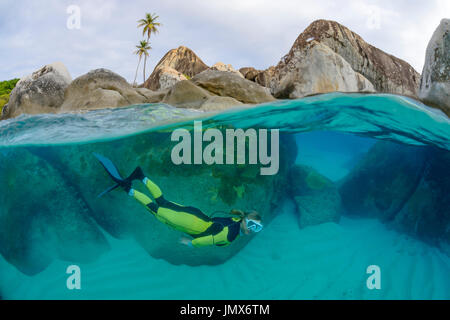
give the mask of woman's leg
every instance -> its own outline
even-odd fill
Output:
[[[160,207],[170,209],[174,211],[184,212],[192,214],[201,219],[206,221],[210,221],[210,218],[206,215],[199,209],[191,206],[185,206],[165,199],[160,188],[152,181],[146,177],[141,181],[144,183],[155,200],[156,204]],[[149,198],[144,195],[147,199],[151,201]]]
[[[136,190],[132,189],[131,188],[128,194],[131,196],[147,208],[153,214],[157,214],[158,208],[158,204],[157,204],[151,200],[148,196]]]
[[[155,200],[158,201],[157,199],[161,197],[162,197],[162,192],[158,186],[156,184],[146,177],[144,177],[144,178],[142,181],[146,186],[149,191]]]
[[[164,206],[152,201],[148,196],[134,189],[130,189],[129,195],[134,198],[143,205],[160,221],[175,229],[188,234],[198,234],[206,231],[212,223],[208,220],[204,220],[186,210],[184,211],[179,211],[180,209],[184,209],[187,207],[181,207],[165,200],[161,194],[156,200],[164,201],[169,207]],[[153,187],[151,193],[157,195],[157,193],[152,193],[156,191]],[[154,186],[154,183],[149,189]]]
[[[141,180],[145,184],[155,201],[154,202],[146,195],[138,191],[131,189],[129,194],[151,211],[157,219],[175,229],[188,234],[199,234],[205,232],[213,223],[209,217],[202,213],[199,209],[180,205],[165,199],[160,188],[151,180],[145,177]]]

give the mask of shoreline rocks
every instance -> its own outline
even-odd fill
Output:
[[[166,66],[162,66],[154,71],[152,74],[154,78],[154,81],[157,81],[157,83],[153,85],[149,85],[156,90],[163,90],[171,88],[175,84],[180,81],[187,80],[186,76],[174,69],[170,67]]]
[[[95,69],[75,79],[66,89],[64,102],[61,107],[61,112],[65,112],[79,110],[108,108],[112,108],[130,105],[140,103],[145,103],[147,99],[136,91],[124,78],[107,69]]]
[[[212,70],[214,70],[226,72],[231,72],[243,78],[245,78],[244,77],[241,72],[238,71],[233,68],[231,64],[225,64],[221,62],[218,62],[209,68]]]
[[[209,98],[211,97],[211,94],[207,91],[197,86],[190,81],[186,80],[178,82],[168,91],[166,95],[162,101],[164,103],[183,108],[190,108],[199,109],[202,104]]]
[[[210,69],[202,72],[191,79],[198,86],[207,90],[216,95],[231,97],[243,103],[254,104],[267,102],[275,100],[273,96],[270,94],[268,89],[233,73],[232,72],[220,71]]]
[[[450,117],[450,19],[443,19],[435,31],[427,47],[424,67],[422,73],[418,95],[421,100],[426,103],[441,108]]]
[[[348,62],[328,47],[319,42],[313,40],[297,51],[293,51],[276,69],[268,83],[269,88],[275,97],[293,99],[303,97],[307,95],[332,92],[336,91],[345,92],[375,92],[374,86],[363,76],[353,70]]]
[[[176,49],[173,49],[166,53],[158,63],[150,76],[143,85],[143,87],[153,90],[168,89],[168,83],[172,83],[183,80],[186,80],[209,68],[192,50],[184,46],[181,46]]]
[[[273,101],[277,98],[284,99],[293,99],[311,95],[337,91],[371,93],[376,92],[397,94],[411,96],[418,99],[416,93],[424,103],[442,110],[450,116],[450,94],[449,19],[443,19],[428,46],[426,61],[419,89],[419,75],[409,64],[370,45],[355,33],[337,22],[325,20],[314,21],[298,36],[288,54],[276,65],[263,70],[247,67],[236,70],[230,65],[219,62],[210,67],[203,62],[192,50],[184,46],[168,51],[158,63],[149,78],[138,88],[133,88],[123,77],[105,69],[95,69],[79,77],[72,82],[70,75],[62,63],[56,63],[45,66],[32,74],[20,80],[11,94],[9,102],[3,109],[1,119],[7,119],[25,113],[32,114],[65,112],[105,108],[113,108],[142,103],[158,103],[162,101],[172,101],[168,94],[177,83],[184,81],[192,81],[195,86],[189,86],[191,90],[198,91],[196,86],[205,90],[211,95],[196,101],[191,100],[193,92],[185,91],[182,95],[180,89],[189,85],[183,84],[178,90],[175,106],[186,107],[190,105],[194,108],[208,110],[223,110],[238,104],[256,104]],[[183,103],[183,97],[188,99]]]
[[[299,35],[285,59],[282,59],[276,68],[279,69],[284,67],[286,61],[290,61],[297,52],[308,46],[309,42],[316,41],[325,45],[346,60],[354,71],[359,73],[370,81],[378,92],[415,96],[419,83],[420,74],[414,70],[412,66],[400,59],[388,54],[364,41],[360,36],[346,27],[334,21],[326,20],[317,20],[312,23]]]
[[[199,109],[205,111],[213,111],[224,110],[241,105],[243,103],[231,97],[217,96],[202,88],[194,84],[192,81],[185,80],[177,83],[170,89],[164,97],[161,102],[166,103],[179,108],[186,108]]]
[[[2,118],[8,118],[15,117],[23,113],[33,114],[46,113],[54,113],[58,111],[64,100],[64,94],[66,89],[72,81],[71,77],[65,66],[61,62],[57,62],[45,66],[29,75],[22,78],[16,85],[11,93],[8,105],[3,111]]]
[[[243,67],[245,68],[240,68],[239,71],[244,77],[245,78],[251,81],[255,81],[256,78],[261,71],[254,69],[256,68],[250,67]]]

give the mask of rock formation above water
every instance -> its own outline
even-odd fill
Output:
[[[3,110],[2,118],[6,118],[15,117],[23,113],[33,114],[46,113],[53,113],[57,111],[63,103],[65,90],[71,83],[72,79],[64,64],[57,62],[44,66],[30,75],[23,77],[12,91],[8,105]]]
[[[125,106],[140,103],[144,103],[147,101],[146,97],[138,93],[125,79],[109,70],[105,69],[96,69],[75,79],[67,88],[65,92],[65,98],[60,111],[64,112],[77,110],[110,108]]]
[[[361,37],[344,26],[334,21],[320,20],[315,21],[300,34],[287,55],[276,65],[263,70],[247,67],[236,70],[230,65],[219,62],[209,68],[189,47],[181,46],[166,53],[156,66],[150,76],[140,88],[133,88],[125,79],[109,70],[101,69],[94,70],[72,81],[66,68],[60,63],[48,65],[21,80],[11,94],[10,103],[3,109],[2,120],[23,114],[53,113],[103,108],[113,108],[139,103],[153,103],[173,101],[173,97],[166,96],[174,93],[172,89],[178,82],[191,81],[194,86],[182,85],[184,93],[177,89],[177,101],[174,105],[180,107],[188,107],[193,101],[181,101],[185,98],[191,99],[193,93],[185,90],[189,88],[195,91],[197,87],[204,89],[210,96],[206,99],[195,101],[193,108],[205,110],[222,110],[241,104],[255,104],[272,101],[276,98],[298,98],[310,95],[335,91],[350,92],[379,92],[406,95],[416,97],[416,92],[426,104],[442,109],[449,115],[449,43],[448,20],[444,19],[434,35],[428,47],[426,61],[419,91],[420,75],[406,62],[386,53],[364,41]]]
[[[377,91],[382,92],[414,96],[418,87],[420,75],[406,62],[393,56],[388,54],[364,41],[361,37],[344,26],[334,21],[322,20],[317,20],[307,27],[297,38],[288,54],[277,65],[261,73],[264,73],[256,79],[262,84],[270,87],[273,92],[279,92],[279,83],[286,71],[295,65],[296,59],[309,49],[312,41],[316,41],[329,48],[344,59],[350,65],[353,70],[369,80]],[[333,78],[334,69],[331,69],[329,75]],[[309,80],[309,76],[304,76],[305,80]],[[314,60],[308,62],[314,64]],[[306,61],[300,62],[306,65]],[[311,94],[320,92],[310,92]]]
[[[426,53],[425,63],[422,74],[418,95],[421,100],[428,104],[442,108],[445,113],[450,116],[450,19],[443,19],[433,35],[428,45]]]
[[[229,72],[231,72],[239,76],[240,77],[244,77],[241,72],[238,71],[233,68],[231,64],[225,64],[221,62],[218,62],[212,66],[211,67],[210,69],[215,70]]]
[[[274,96],[278,98],[289,98],[293,99],[302,97],[313,94],[333,92],[337,91],[344,92],[376,92],[372,83],[359,73],[354,71],[347,61],[327,46],[319,42],[313,40],[297,51],[292,52],[283,62],[278,65],[269,80],[267,84]]]
[[[231,97],[243,103],[255,104],[267,102],[275,100],[267,89],[232,72],[220,71],[209,69],[195,76],[192,80],[195,84],[205,89],[218,96],[226,96]]]
[[[182,80],[192,77],[208,68],[208,67],[192,50],[184,46],[181,46],[176,49],[173,49],[166,53],[162,59],[158,63],[150,76],[144,84],[144,87],[153,90],[166,89],[164,78],[169,76],[173,77],[175,75]]]

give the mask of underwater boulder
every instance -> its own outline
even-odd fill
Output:
[[[55,259],[77,262],[91,262],[108,250],[109,246],[101,231],[89,216],[89,208],[61,175],[58,169],[49,164],[45,159],[35,155],[25,148],[14,148],[3,152],[0,156],[0,200],[2,204],[0,208],[0,254],[9,262],[22,272],[29,275],[36,274],[44,269]]]
[[[450,178],[448,174],[450,171],[450,152],[440,149],[434,148],[428,151],[428,156],[423,174],[415,190],[395,217],[393,222],[397,227],[397,229],[402,230],[423,240],[439,246],[448,246],[450,243],[450,198],[447,193],[450,189]]]
[[[450,187],[450,179],[447,173],[450,172],[450,152],[439,148],[426,146],[412,146],[387,142],[379,142],[370,149],[366,155],[350,174],[345,178],[340,187],[340,192],[346,214],[378,218],[398,230],[417,237],[434,245],[445,247],[450,243],[450,199],[447,194]]]
[[[295,165],[290,169],[289,174],[290,187],[289,192],[295,201],[299,218],[299,226],[302,228],[308,226],[320,224],[328,222],[339,222],[340,216],[341,199],[337,188],[333,182],[319,173],[311,167],[302,165]]]
[[[426,149],[422,147],[406,145],[385,141],[380,141],[373,146],[356,166],[344,179],[341,184],[339,189],[342,200],[342,203],[346,213],[350,215],[370,217],[377,217],[384,221],[392,220],[401,209],[412,193],[416,188],[422,176],[426,161]]]
[[[106,144],[108,147],[106,151],[98,146],[102,143],[95,143],[83,145],[74,144],[62,147],[54,146],[50,146],[43,148],[36,148],[35,153],[44,160],[62,175],[68,183],[67,184],[89,208],[90,210],[84,214],[89,216],[100,226],[112,236],[119,239],[127,238],[131,236],[130,232],[135,226],[129,224],[136,220],[129,219],[131,211],[124,205],[111,205],[111,198],[120,203],[126,204],[128,199],[127,195],[121,192],[111,192],[108,197],[98,198],[97,196],[104,190],[111,186],[114,182],[107,176],[102,167],[93,155],[94,152],[116,154],[114,151],[117,151],[119,155],[123,154],[117,162],[118,168],[122,165],[121,161],[128,162],[134,153],[125,150],[122,144],[115,141],[111,141]]]

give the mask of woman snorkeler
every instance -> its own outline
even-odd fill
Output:
[[[163,195],[161,190],[155,183],[145,176],[141,168],[137,167],[129,177],[124,179],[119,173],[112,161],[105,157],[98,154],[94,154],[99,161],[116,184],[111,187],[98,196],[100,197],[116,188],[120,187],[141,204],[160,221],[171,227],[188,235],[193,239],[182,237],[180,241],[183,244],[195,247],[201,247],[214,245],[219,246],[227,246],[241,235],[246,235],[259,232],[264,228],[260,216],[256,211],[245,212],[233,209],[229,213],[237,217],[217,217],[211,218],[197,208],[189,206],[185,206],[166,200]],[[132,188],[132,184],[134,180],[140,180],[147,188],[154,200],[142,193]]]

